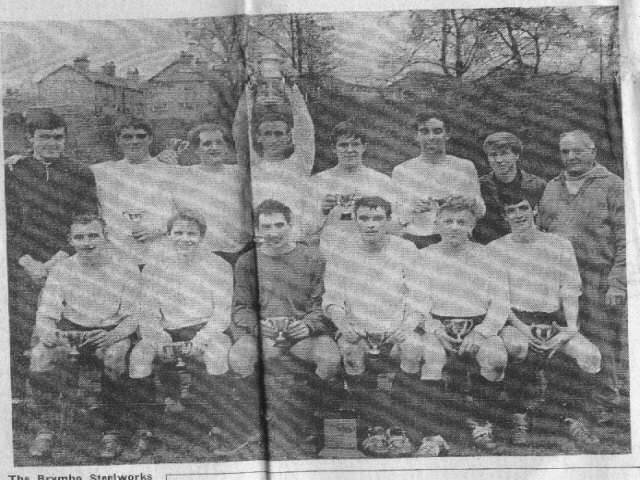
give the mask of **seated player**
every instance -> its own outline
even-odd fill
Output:
[[[418,251],[412,242],[390,235],[391,203],[380,197],[375,196],[356,199],[353,209],[354,222],[358,231],[349,244],[344,245],[341,255],[331,256],[328,261],[325,279],[326,290],[323,300],[324,310],[338,328],[338,342],[343,358],[343,363],[350,387],[358,397],[357,403],[364,404],[372,394],[367,386],[369,378],[365,375],[368,353],[373,349],[374,353],[388,351],[390,356],[399,358],[401,373],[396,375],[393,389],[398,394],[404,385],[419,383],[418,375],[423,357],[423,346],[421,337],[415,330],[429,310],[426,306],[425,280],[418,269],[421,263]]]
[[[235,342],[230,351],[230,365],[234,372],[244,377],[251,376],[261,353],[267,376],[271,374],[270,361],[285,353],[314,366],[316,374],[308,380],[319,385],[313,392],[316,396],[316,404],[327,403],[326,397],[338,387],[333,382],[340,363],[339,349],[332,337],[333,331],[327,318],[323,315],[322,306],[324,264],[316,249],[294,242],[292,236],[291,210],[281,203],[273,200],[265,200],[255,210],[257,248],[242,255],[235,266],[236,279],[233,304],[233,329]],[[261,350],[257,345],[261,336]]]
[[[58,417],[56,400],[60,394],[76,388],[78,362],[71,361],[75,354],[82,364],[96,358],[102,366],[102,401],[104,405],[104,434],[99,454],[102,459],[112,460],[122,452],[117,431],[126,425],[121,413],[127,410],[127,396],[122,377],[126,370],[125,357],[130,347],[130,336],[135,330],[137,323],[137,278],[139,273],[134,264],[129,266],[116,256],[105,236],[103,219],[94,215],[83,215],[73,218],[68,241],[76,253],[55,265],[48,277],[39,303],[33,340],[36,344],[31,351],[30,379],[39,427],[38,433],[29,450],[32,457],[45,457],[50,455]]]
[[[355,201],[353,210],[359,235],[355,237],[350,245],[345,245],[344,256],[329,259],[325,280],[326,290],[323,300],[324,309],[338,329],[339,343],[344,360],[346,375],[357,376],[365,372],[365,359],[368,348],[367,336],[387,337],[388,342],[400,345],[402,371],[414,374],[420,370],[421,354],[420,340],[414,331],[422,319],[425,291],[415,266],[419,259],[417,249],[409,242],[389,234],[388,227],[391,220],[391,204],[380,197],[363,197]]]
[[[523,194],[505,197],[505,216],[513,232],[489,244],[493,257],[501,262],[509,279],[511,311],[508,322],[511,326],[505,326],[501,334],[511,358],[516,361],[525,361],[528,351],[537,354],[533,357],[544,367],[544,359],[548,359],[558,351],[575,360],[580,369],[588,375],[595,375],[601,370],[601,356],[598,348],[579,332],[578,319],[578,299],[581,293],[581,281],[575,254],[569,241],[555,234],[540,232],[534,222],[535,209]],[[543,397],[533,402],[526,402],[532,398],[520,398],[515,409],[517,413],[513,415],[514,426],[519,426],[512,441],[517,444],[526,444],[528,440],[527,430],[526,403],[539,407]],[[571,436],[587,446],[594,446],[599,441],[578,420],[566,418]],[[527,389],[522,387],[515,390],[527,396]],[[545,392],[539,387],[535,390],[539,396]],[[522,371],[517,371],[517,377],[522,377]]]
[[[178,413],[185,410],[181,400],[190,397],[189,387],[192,380],[186,369],[175,368],[191,358],[204,364],[207,374],[213,376],[209,380],[207,389],[213,392],[219,389],[222,381],[220,377],[228,371],[228,356],[231,340],[224,332],[230,324],[233,277],[231,266],[221,258],[200,247],[207,228],[204,218],[196,211],[180,210],[170,218],[167,224],[167,240],[143,272],[144,299],[142,305],[140,332],[141,339],[132,350],[130,362],[130,377],[137,382],[146,384],[148,391],[152,389],[154,360],[161,363],[159,374],[165,399],[165,412]]]
[[[470,237],[481,210],[477,199],[461,196],[449,196],[440,205],[436,219],[436,229],[442,241],[423,250],[423,265],[428,277],[428,292],[431,315],[425,325],[425,361],[422,370],[421,379],[429,383],[432,399],[439,396],[444,367],[450,354],[470,360],[474,370],[479,367],[479,372],[471,375],[474,400],[471,405],[479,404],[480,408],[473,408],[471,416],[482,415],[490,403],[497,400],[507,364],[507,353],[503,341],[498,335],[505,323],[509,312],[508,287],[504,273],[495,263],[486,247],[471,241]],[[492,449],[497,446],[492,439],[492,428],[490,423],[482,424],[470,417],[467,422],[473,431],[474,442],[481,448]]]

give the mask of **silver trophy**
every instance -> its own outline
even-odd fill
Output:
[[[96,332],[101,330],[98,329],[94,330],[56,330],[56,337],[63,343],[68,343],[69,347],[67,353],[71,359],[76,360],[80,355],[79,348],[87,344],[91,336]]]
[[[530,327],[531,335],[542,343],[546,343],[550,339],[554,337],[558,332],[558,330],[555,325],[551,324],[532,324]],[[548,358],[546,357],[552,353],[548,350],[543,350],[538,348],[534,345],[530,345],[532,351],[537,355],[543,358]]]
[[[474,323],[472,319],[456,318],[452,319],[447,319],[443,321],[444,328],[447,334],[454,339],[459,342],[468,334],[470,333],[474,326]]]
[[[164,357],[174,359],[176,368],[183,368],[186,367],[185,358],[192,354],[193,348],[193,343],[190,341],[179,341],[162,345]]]
[[[390,334],[386,333],[368,333],[368,332],[360,336],[365,339],[368,347],[368,355],[376,357],[381,355],[385,346],[391,344],[387,343],[390,338]]]
[[[352,215],[353,203],[355,198],[355,194],[344,194],[336,193],[335,195],[337,202],[337,206],[342,209],[340,220],[352,220]]]
[[[265,319],[266,323],[276,330],[276,332],[273,338],[274,342],[274,346],[280,348],[284,347],[288,345],[290,340],[288,333],[289,327],[292,321],[290,317],[280,316],[278,317],[269,317]]]
[[[284,105],[286,101],[284,86],[285,82],[282,72],[283,59],[277,54],[268,53],[263,55],[259,62],[259,72],[256,83],[255,100],[256,104],[265,105]]]
[[[451,319],[446,319],[442,321],[443,325],[448,336],[457,341],[453,347],[457,350],[463,340],[472,330],[475,324],[472,319],[464,318],[455,318]],[[477,354],[479,347],[476,345],[469,350],[469,354],[473,357]]]

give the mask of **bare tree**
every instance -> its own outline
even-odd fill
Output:
[[[295,69],[300,76],[306,76],[310,78],[329,73],[337,67],[337,61],[334,55],[334,42],[333,33],[334,27],[327,22],[323,22],[324,15],[313,14],[289,14],[287,15],[271,15],[251,18],[250,34],[252,47],[258,50],[265,47],[274,49],[289,61],[291,67]]]
[[[601,83],[611,77],[615,78],[618,74],[619,68],[620,42],[618,24],[618,7],[601,7],[594,9],[591,13],[589,26],[586,30],[588,41],[588,48],[599,55],[599,74]]]
[[[583,31],[581,27],[570,15],[567,10],[553,7],[531,9],[507,8],[483,11],[481,27],[484,32],[491,35],[501,43],[502,48],[492,51],[494,59],[503,58],[498,66],[509,64],[519,70],[529,70],[535,74],[539,73],[541,63],[546,54],[552,51],[559,51],[583,35]]]
[[[195,19],[182,19],[176,21],[177,25],[184,30],[186,38],[201,55],[211,63],[211,67],[228,82],[229,89],[235,101],[241,96],[243,84],[246,78],[247,62],[246,54],[248,41],[247,32],[247,17],[238,15],[226,17],[211,17]]]
[[[410,11],[409,16],[409,31],[404,40],[405,46],[398,52],[390,53],[389,58],[383,58],[383,62],[390,62],[392,56],[398,66],[390,77],[394,77],[413,67],[429,65],[438,67],[445,75],[456,78],[461,78],[481,65],[487,57],[486,47],[489,36],[480,29],[481,19],[476,11],[470,10],[449,9],[438,11]]]

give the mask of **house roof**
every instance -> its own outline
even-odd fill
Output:
[[[73,67],[72,65],[64,64],[46,75],[36,83],[40,83],[49,77],[64,69],[69,69],[86,78],[93,83],[99,83],[135,90],[140,90],[140,86],[137,82],[131,81],[121,77],[110,76],[101,72],[91,71],[82,72]]]
[[[177,65],[180,65],[184,68],[189,69],[189,73],[194,74],[199,77],[203,81],[208,81],[216,77],[215,72],[207,69],[206,64],[198,63],[200,64],[187,63],[189,64],[183,63],[179,58],[170,63],[148,79],[145,83],[157,81],[157,78],[170,69]]]

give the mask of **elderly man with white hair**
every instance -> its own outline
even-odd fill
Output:
[[[581,129],[562,134],[559,142],[560,154],[564,168],[560,175],[549,182],[539,205],[539,224],[543,230],[561,235],[570,240],[574,249],[582,279],[583,293],[580,299],[581,330],[599,349],[602,355],[602,368],[597,385],[590,389],[597,408],[590,408],[599,423],[607,423],[613,419],[612,409],[620,403],[616,365],[617,343],[621,328],[626,320],[624,313],[626,293],[626,251],[623,180],[596,162],[596,147],[589,135]]]

